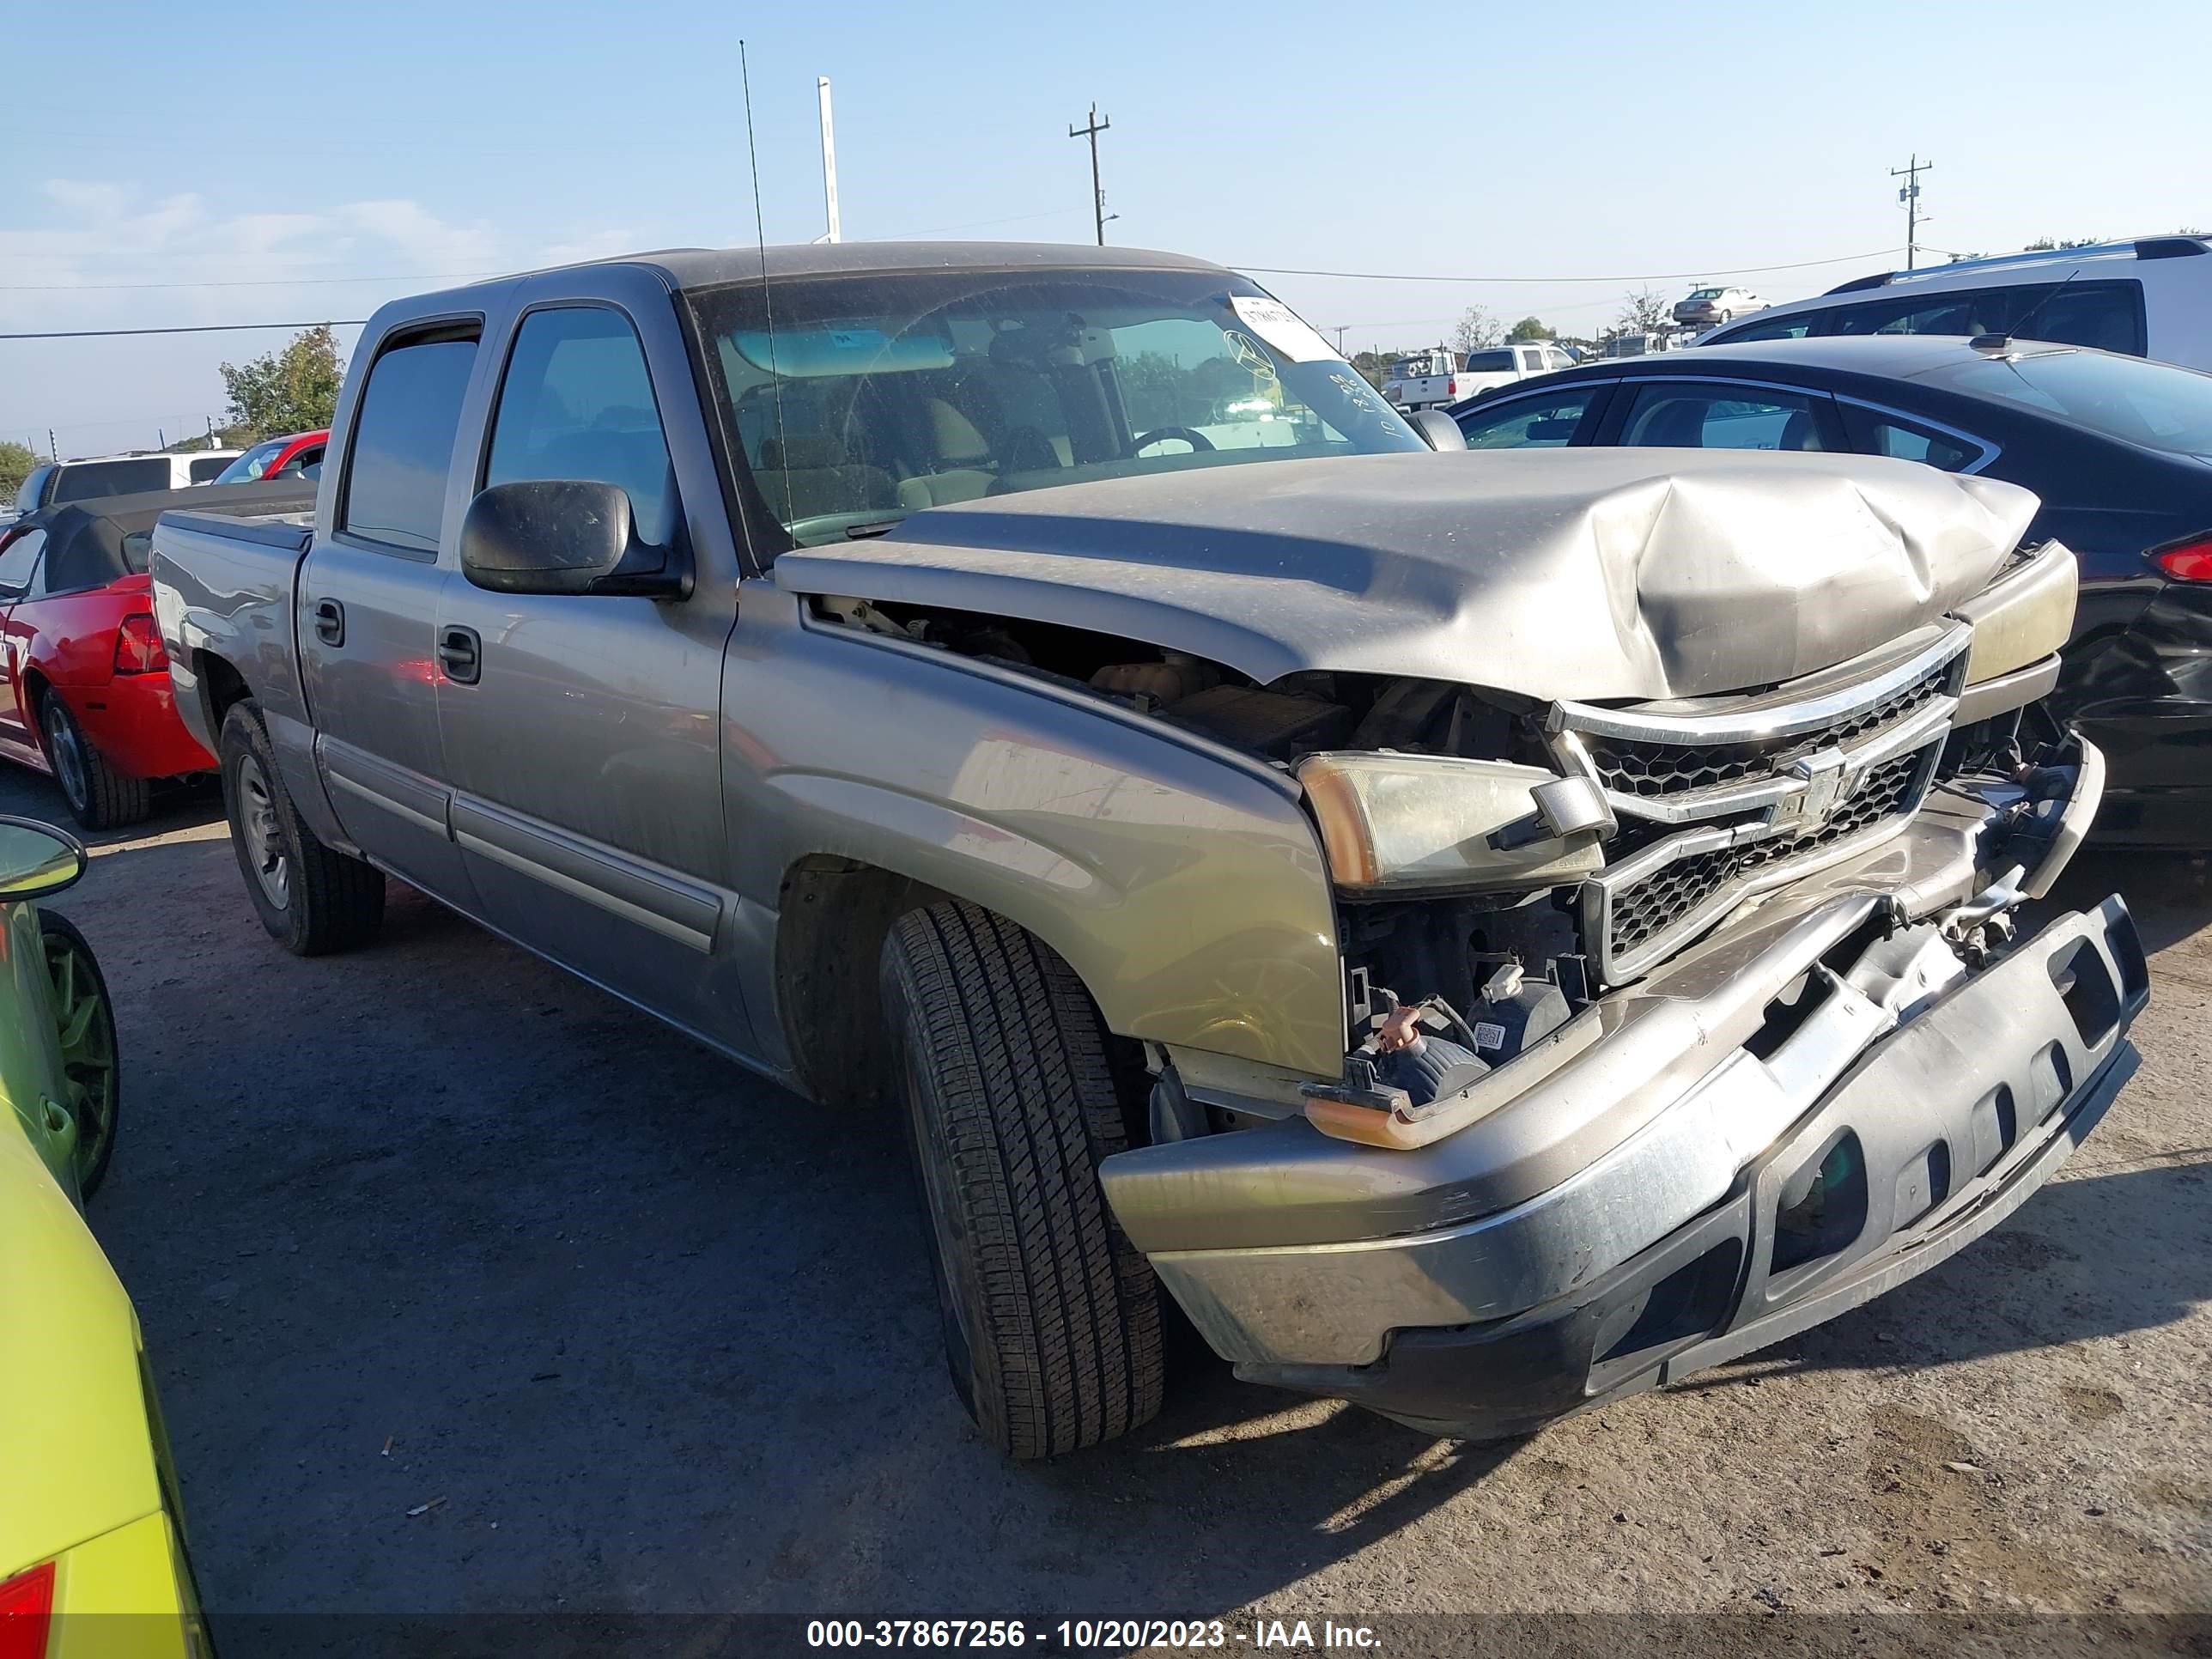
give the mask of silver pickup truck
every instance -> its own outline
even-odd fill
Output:
[[[370,323],[345,384],[313,522],[165,517],[151,561],[179,709],[218,755],[244,886],[268,932],[302,955],[368,944],[393,875],[836,1111],[896,1103],[909,1127],[952,1377],[987,1437],[1020,1457],[1058,1454],[1125,1432],[1160,1404],[1163,1287],[1243,1376],[1353,1401],[1437,1431],[1494,1437],[1777,1340],[1942,1261],[2019,1206],[2096,1122],[2136,1063],[2124,1034],[2148,994],[2144,957],[2120,901],[2015,927],[2076,848],[2100,794],[2100,757],[2028,708],[2054,680],[2077,579],[2064,548],[2019,546],[2033,498],[2010,486],[1881,459],[1671,452],[1438,453],[1281,304],[1220,267],[1132,250],[880,244],[646,256],[533,274],[388,305]]]

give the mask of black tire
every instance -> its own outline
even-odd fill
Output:
[[[76,1176],[80,1200],[88,1200],[103,1179],[111,1162],[119,1124],[120,1063],[112,1001],[94,952],[79,929],[65,916],[41,908],[39,919],[48,970],[54,981],[68,1104],[77,1122]]]
[[[90,740],[59,693],[49,689],[40,698],[40,720],[43,746],[56,781],[74,817],[84,829],[108,830],[143,821],[151,810],[151,783],[148,780],[127,776],[117,769]]]
[[[380,927],[386,902],[385,878],[373,865],[326,848],[301,818],[288,796],[258,704],[249,698],[233,706],[222,723],[218,748],[224,800],[234,849],[251,900],[266,931],[295,955],[312,956],[350,949],[372,940]]]
[[[956,1387],[985,1438],[1019,1460],[1060,1455],[1113,1438],[1151,1419],[1162,1402],[1164,1358],[1158,1290],[1149,1264],[1113,1220],[1097,1175],[1097,1162],[1127,1145],[1127,1131],[1098,1012],[1070,968],[1026,932],[971,903],[945,902],[904,915],[890,929],[880,973],[893,1063],[901,1079],[936,1273],[946,1356]]]

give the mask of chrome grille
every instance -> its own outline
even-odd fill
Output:
[[[1856,674],[1849,665],[1760,696],[1615,708],[1557,703],[1550,717],[1556,762],[1603,787],[1620,824],[1607,842],[1608,865],[1583,885],[1581,904],[1583,940],[1602,981],[1617,984],[1644,973],[1752,893],[1796,879],[1815,866],[1884,839],[1917,811],[1930,782],[1964,680],[1972,629],[1955,623],[1875,659]]]
[[[1606,943],[1611,955],[1631,959],[1655,939],[1662,939],[1757,872],[1764,873],[1839,844],[1917,805],[1922,774],[1933,757],[1931,750],[1908,753],[1869,769],[1856,791],[1820,828],[1802,836],[1783,836],[1682,854],[1642,878],[1611,892],[1606,911]]]
[[[1666,796],[1783,774],[1797,759],[1830,747],[1849,749],[1917,714],[1951,692],[1954,660],[1944,660],[1872,703],[1802,733],[1781,740],[1690,744],[1592,734],[1584,742],[1601,784],[1618,795],[1646,798]]]

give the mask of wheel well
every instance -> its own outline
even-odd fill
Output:
[[[869,1107],[891,1104],[895,1094],[880,994],[879,966],[884,940],[901,915],[959,896],[913,878],[854,860],[817,854],[800,859],[787,871],[782,884],[775,946],[775,982],[779,1012],[794,1070],[805,1093],[819,1104]],[[1145,1105],[1150,1084],[1141,1045],[1103,1028],[1131,1146],[1148,1144],[1151,1138]]]
[[[194,654],[194,667],[201,697],[208,714],[210,732],[219,735],[228,708],[251,695],[243,677],[227,659],[203,650]]]
[[[888,1097],[888,1048],[883,1027],[878,968],[884,940],[898,916],[950,896],[932,886],[858,860],[817,854],[800,859],[787,871],[781,886],[775,945],[775,981],[779,1014],[794,1069],[810,1097],[824,1105],[872,1104]]]

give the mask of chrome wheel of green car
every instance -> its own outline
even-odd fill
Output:
[[[271,908],[282,912],[289,902],[289,866],[271,788],[258,758],[249,753],[240,757],[236,779],[240,797],[240,822],[248,861]]]
[[[41,911],[40,919],[66,1085],[64,1103],[76,1124],[73,1158],[80,1196],[88,1197],[104,1175],[113,1150],[118,1120],[119,1072],[115,1022],[107,988],[91,949],[75,926],[58,915]]]

